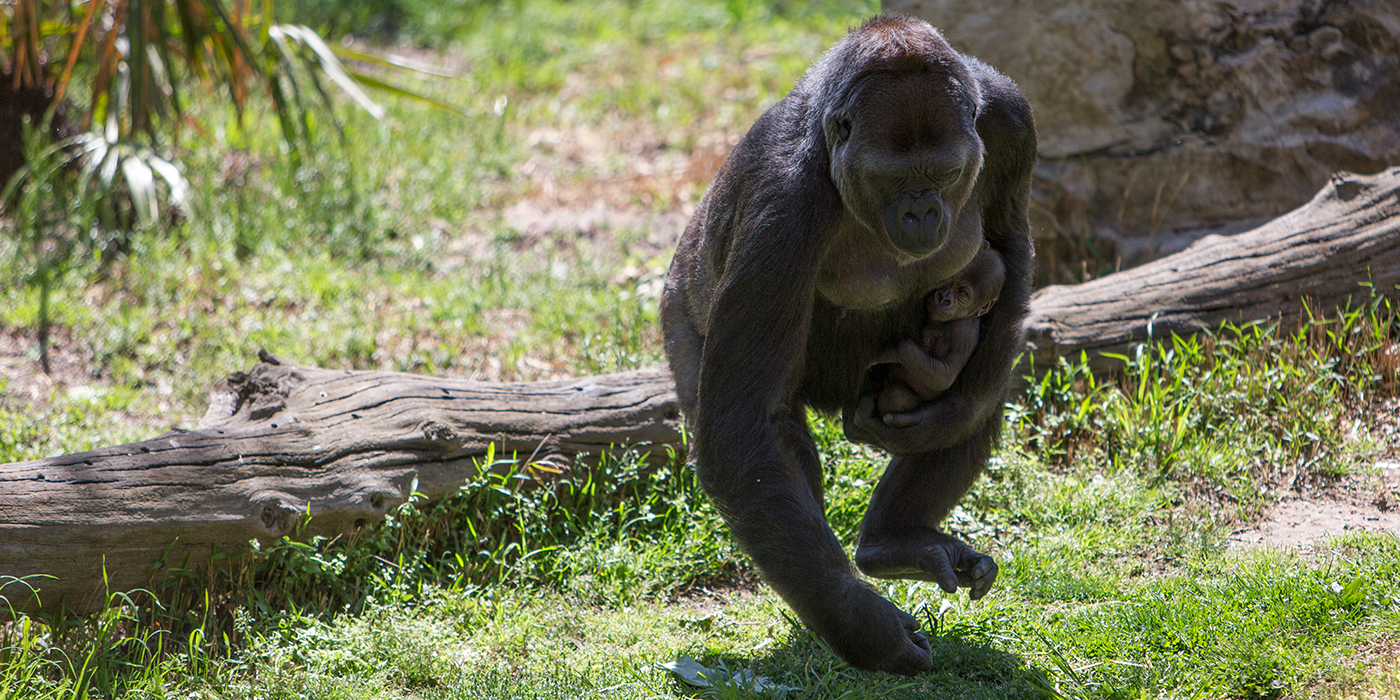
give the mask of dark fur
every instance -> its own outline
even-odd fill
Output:
[[[1005,270],[999,255],[987,247],[959,275],[926,297],[927,320],[920,341],[903,340],[898,348],[880,359],[879,363],[888,366],[874,369],[877,385],[881,386],[876,401],[877,412],[888,425],[897,420],[892,414],[912,411],[941,394],[954,382],[975,349],[980,335],[980,317],[988,312],[999,296],[1005,279]]]
[[[842,413],[848,437],[884,448],[894,455],[864,519],[855,561],[870,576],[932,580],[952,593],[960,584],[980,598],[996,578],[995,562],[935,528],[983,470],[1000,427],[1002,401],[1013,358],[1020,349],[1033,258],[1026,216],[1030,173],[1037,148],[1029,106],[1011,81],[975,59],[956,54],[927,23],[902,17],[876,17],[844,38],[807,72],[788,96],[760,117],[728,158],[688,225],[668,274],[661,310],[666,346],[684,413],[694,436],[692,452],[703,485],[717,504],[740,545],[801,619],[846,659],[859,667],[914,674],[931,666],[928,644],[915,621],[861,582],[824,518],[821,464],[806,422],[805,408]],[[887,425],[877,413],[872,363],[903,340],[921,338],[926,321],[926,297],[971,262],[985,239],[1006,266],[1002,294],[980,322],[980,341],[956,380],[935,400]]]

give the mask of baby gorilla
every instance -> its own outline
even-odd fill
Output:
[[[876,400],[877,409],[887,425],[896,425],[900,420],[895,414],[911,411],[936,397],[953,383],[974,350],[979,339],[980,316],[986,314],[1000,294],[1005,278],[1005,268],[1001,257],[984,243],[982,250],[953,280],[926,296],[926,321],[920,343],[905,339],[897,348],[881,356],[875,364],[891,364]]]

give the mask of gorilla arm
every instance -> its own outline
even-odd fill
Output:
[[[795,390],[801,378],[823,238],[840,214],[840,202],[826,178],[801,172],[780,185],[746,188],[750,191],[774,193],[762,202],[732,202],[742,222],[734,232],[710,305],[699,369],[697,403],[693,418],[694,454],[702,485],[717,504],[741,548],[753,559],[765,579],[791,606],[800,619],[845,658],[860,667],[911,673],[931,666],[927,640],[918,631],[918,622],[859,581],[841,545],[826,523],[821,494],[821,464]]]

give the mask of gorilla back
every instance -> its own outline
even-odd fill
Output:
[[[998,432],[1010,366],[1021,345],[1033,253],[1025,213],[1036,146],[1030,108],[1012,82],[978,60],[958,54],[926,22],[904,17],[875,17],[842,39],[804,75],[789,95],[758,119],[725,162],[682,237],[667,278],[661,309],[666,349],[693,439],[693,454],[702,483],[767,581],[841,656],[859,667],[912,674],[931,667],[928,644],[916,621],[863,584],[825,520],[820,462],[806,422],[805,408],[842,413],[848,437],[884,448],[893,455],[862,523],[855,561],[868,576],[933,580],[949,593],[966,586],[974,599],[986,594],[996,577],[996,563],[937,527],[983,469]],[[967,266],[985,242],[1002,258],[1006,277],[999,297],[980,321],[978,344],[952,385],[928,402],[888,420],[878,415],[870,367],[903,341],[922,338],[927,295]]]

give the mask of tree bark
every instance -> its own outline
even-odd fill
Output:
[[[220,381],[212,390],[209,409],[194,431],[169,433],[147,441],[0,467],[0,592],[17,610],[88,611],[100,608],[104,600],[103,567],[112,592],[149,586],[158,561],[178,566],[202,561],[216,551],[238,551],[252,539],[271,541],[292,533],[309,512],[306,534],[348,533],[375,522],[409,497],[414,487],[431,500],[449,495],[478,473],[489,446],[500,456],[518,455],[529,467],[553,472],[567,467],[574,455],[595,456],[609,448],[628,446],[656,462],[681,449],[680,416],[669,371],[653,369],[567,381],[528,383],[486,383],[393,373],[337,371],[298,366],[263,353],[263,363]],[[37,601],[28,587],[40,589]]]
[[[1395,297],[1400,278],[1400,167],[1373,175],[1337,174],[1309,203],[1254,230],[1228,237],[1208,236],[1181,252],[1131,269],[1077,285],[1048,286],[1033,294],[1027,328],[1029,354],[1038,370],[1052,367],[1059,356],[1077,357],[1084,350],[1096,372],[1122,367],[1103,353],[1127,354],[1135,343],[1214,328],[1226,321],[1239,323],[1264,319],[1298,322],[1307,309],[1324,316],[1349,302],[1368,301],[1372,293]]]
[[[103,604],[103,562],[111,591],[147,586],[158,561],[178,566],[242,547],[251,539],[270,541],[292,533],[309,512],[308,533],[345,533],[376,522],[416,490],[433,499],[449,495],[477,473],[488,448],[549,470],[565,468],[575,455],[597,455],[613,446],[628,445],[657,461],[683,449],[678,407],[669,373],[661,368],[553,383],[485,383],[393,373],[336,371],[300,366],[263,354],[263,364],[224,379],[212,389],[209,410],[194,431],[170,433],[151,440],[78,454],[0,466],[0,594],[19,610],[93,610]],[[1058,356],[1088,351],[1096,368],[1117,367],[1103,352],[1126,354],[1134,343],[1218,326],[1220,322],[1299,317],[1308,298],[1314,311],[1329,310],[1372,291],[1393,295],[1400,281],[1400,167],[1372,176],[1338,175],[1310,203],[1264,226],[1230,238],[1210,237],[1178,254],[1085,284],[1043,288],[1030,300],[1029,349],[1037,368],[1050,367]]]

